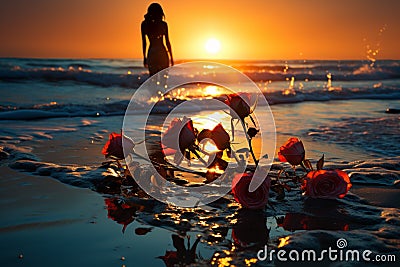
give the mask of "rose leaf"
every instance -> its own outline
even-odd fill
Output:
[[[317,170],[321,170],[323,169],[324,161],[324,153],[322,156],[318,161],[316,165]]]

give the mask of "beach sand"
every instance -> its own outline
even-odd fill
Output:
[[[361,187],[355,186],[351,189],[352,193],[353,193],[365,199],[369,203],[373,205],[381,207],[394,208],[400,208],[400,188],[389,188],[375,187],[371,186],[369,187],[363,186]]]
[[[95,174],[101,176],[107,169],[98,169],[105,159],[100,151],[114,125],[118,125],[120,117],[99,118],[99,122],[72,133],[76,137],[69,138],[62,134],[53,134],[51,139],[26,144],[33,148],[31,152],[47,164],[56,164],[56,169],[39,174],[35,171],[10,169],[6,164],[1,167],[2,176],[0,189],[1,217],[1,266],[120,266],[165,266],[163,261],[157,257],[164,255],[166,251],[174,251],[171,235],[175,233],[185,233],[190,236],[193,243],[197,234],[204,236],[197,249],[205,260],[198,260],[200,265],[206,264],[213,254],[226,244],[227,240],[231,240],[232,223],[230,218],[238,206],[219,202],[213,207],[206,207],[205,211],[197,209],[198,215],[188,220],[176,217],[175,213],[184,214],[191,211],[169,208],[160,204],[151,204],[148,211],[138,212],[123,232],[123,223],[110,216],[105,199],[113,199],[115,196],[95,192],[85,187],[86,183],[79,183],[79,179],[89,178],[85,174],[71,173],[67,167],[74,166],[86,166]],[[323,225],[337,216],[343,216],[344,223],[354,230],[365,228],[361,225],[363,220],[380,220],[380,213],[387,208],[399,208],[400,189],[390,186],[359,185],[355,184],[351,190],[351,198],[341,203],[326,214],[316,210],[311,206],[302,206],[299,192],[288,195],[289,206],[271,198],[272,204],[279,212],[268,211],[267,225],[271,226],[269,242],[276,243],[282,235],[291,235],[291,231],[280,228],[275,221],[274,216],[294,211],[321,217]],[[324,149],[328,155],[346,155],[346,149],[334,146],[332,150],[322,143],[306,140],[305,144],[311,152],[312,159],[316,159],[319,152]],[[242,251],[235,256],[233,262],[240,263],[255,256],[254,251]],[[354,209],[358,209],[359,205],[367,207],[366,214],[372,213],[376,215],[360,215],[354,216],[341,214],[341,208],[347,213]],[[192,225],[193,229],[186,233],[180,225],[184,222]],[[351,171],[352,162],[334,163]],[[135,229],[145,229],[143,235],[136,234]],[[154,216],[166,216],[160,221],[154,221]],[[305,237],[301,247],[309,243]],[[277,116],[277,126],[283,123]],[[59,181],[65,181],[66,177],[71,180],[65,184]],[[278,136],[278,140],[284,140],[285,136]],[[228,195],[227,202],[232,202],[232,198]],[[71,119],[79,123],[81,119]],[[76,184],[79,188],[67,184]],[[209,219],[198,219],[202,216]],[[397,245],[390,243],[391,248]]]
[[[239,266],[267,264],[256,260],[259,244],[267,244],[270,249],[322,249],[330,247],[336,248],[336,241],[341,238],[347,239],[349,249],[372,250],[376,253],[396,255],[399,260],[400,221],[399,217],[400,143],[398,132],[399,115],[384,113],[388,107],[397,108],[400,104],[397,61],[380,62],[377,68],[361,74],[353,74],[364,67],[365,62],[337,62],[333,61],[289,62],[292,68],[286,73],[286,62],[262,62],[250,76],[267,89],[276,126],[276,147],[269,157],[275,159],[272,174],[276,175],[279,168],[290,169],[290,165],[277,161],[277,149],[291,137],[300,138],[313,165],[325,154],[325,169],[341,169],[349,174],[353,186],[344,198],[335,200],[313,199],[302,196],[299,184],[288,182],[292,190],[282,199],[279,194],[270,189],[269,204],[263,213],[242,209],[231,194],[205,206],[191,209],[179,208],[161,203],[120,182],[115,165],[102,165],[106,160],[101,151],[111,132],[121,132],[124,112],[134,90],[145,76],[140,68],[130,69],[130,61],[115,61],[111,67],[107,60],[84,60],[84,67],[93,72],[66,71],[70,64],[83,64],[72,60],[50,60],[6,59],[1,71],[6,80],[0,83],[0,174],[0,266],[168,266],[168,257],[188,252],[188,241],[192,247],[198,235],[200,240],[195,249],[197,266],[228,264]],[[156,116],[149,122],[153,135],[158,136],[162,133],[161,117]],[[334,69],[333,88],[326,88],[326,71]],[[287,95],[291,72],[295,71],[296,81]],[[141,131],[137,123],[144,118],[132,116],[133,129]],[[192,111],[207,115],[208,110],[199,105]],[[48,70],[48,64],[63,66],[63,70]],[[189,116],[190,112],[177,112],[174,116]],[[273,139],[267,139],[268,145],[275,145]],[[128,70],[133,72],[129,75],[120,74]],[[262,117],[267,111],[260,106]],[[275,262],[270,265],[281,266],[281,262]],[[254,144],[262,143],[255,137]]]

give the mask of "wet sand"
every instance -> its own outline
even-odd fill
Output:
[[[353,186],[351,190],[353,194],[355,194],[363,198],[369,203],[373,205],[381,207],[394,208],[400,208],[400,188],[389,188],[377,187],[357,186]]]
[[[52,137],[20,143],[32,148],[32,152],[39,160],[33,162],[34,170],[28,168],[12,169],[7,165],[15,159],[6,159],[0,167],[1,176],[0,185],[0,266],[166,266],[159,257],[165,255],[166,251],[176,251],[171,236],[175,234],[188,235],[192,245],[197,235],[202,237],[196,251],[203,257],[197,260],[200,266],[208,266],[214,253],[219,253],[222,261],[241,266],[247,260],[254,259],[257,250],[238,249],[236,238],[243,239],[263,236],[266,229],[246,226],[259,224],[260,214],[244,215],[250,219],[243,220],[243,212],[230,195],[206,207],[192,210],[177,209],[150,201],[144,204],[137,199],[129,199],[126,203],[128,207],[127,213],[114,216],[106,205],[106,199],[118,200],[121,196],[95,192],[78,182],[96,176],[100,178],[110,174],[107,170],[99,168],[104,160],[101,149],[108,138],[109,132],[119,129],[122,119],[118,116],[97,119],[88,126],[74,126],[87,123],[79,118],[46,120],[46,124],[57,125],[65,122],[78,130],[68,133],[50,133]],[[391,252],[399,248],[397,232],[400,189],[393,184],[391,172],[397,173],[396,159],[384,159],[373,162],[376,157],[363,154],[362,160],[369,159],[371,163],[350,163],[349,159],[361,154],[357,148],[349,152],[348,146],[339,146],[328,142],[318,141],[302,136],[310,159],[314,161],[325,151],[327,168],[337,168],[356,173],[353,187],[343,200],[333,201],[312,201],[304,199],[297,189],[291,191],[283,201],[276,200],[276,194],[272,193],[270,199],[275,211],[268,206],[263,223],[270,229],[268,243],[272,247],[277,247],[282,237],[288,237],[289,245],[300,249],[312,245],[322,247],[328,240],[333,242],[339,237],[347,238],[350,244],[385,252]],[[290,134],[290,127],[284,111],[296,113],[307,103],[288,107],[280,106],[274,108],[277,115],[278,145],[285,141]],[[285,229],[278,225],[276,218],[294,213],[310,223],[306,232],[303,225],[294,225],[292,229]],[[374,179],[365,175],[375,170],[381,171],[382,186],[367,184]],[[132,207],[147,205],[142,212],[130,213]],[[123,234],[123,220],[126,214],[131,218]],[[37,171],[43,162],[50,168],[41,172]],[[88,169],[88,171],[72,171],[71,166]],[[231,255],[226,255],[224,250],[236,248]],[[239,224],[243,221],[245,226]]]
[[[125,234],[122,233],[122,226],[107,218],[103,196],[88,189],[82,189],[63,184],[49,177],[33,176],[11,170],[7,167],[0,167],[2,178],[0,184],[0,252],[0,266],[123,266],[164,266],[163,262],[156,257],[164,254],[170,240],[170,232],[160,228],[152,230],[153,239],[149,239],[145,236],[139,236],[134,233],[135,228],[143,227],[142,224],[134,221],[126,230]],[[140,242],[140,249],[136,246]],[[155,239],[158,245],[154,246]]]

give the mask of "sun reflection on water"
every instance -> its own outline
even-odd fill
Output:
[[[282,95],[288,96],[289,95],[296,95],[296,91],[295,93],[294,86],[295,78],[293,75],[290,80],[289,87],[282,92]],[[288,81],[288,78],[287,79]]]
[[[203,98],[210,99],[231,93],[226,89],[222,87],[215,85],[205,84],[199,83],[195,84],[194,83],[190,84],[186,84],[181,87],[177,87],[164,93],[160,91],[156,93],[160,96],[153,96],[149,99],[148,103],[154,103],[168,99],[175,101],[178,100],[190,100],[197,99],[199,100]],[[169,88],[166,84],[163,88]],[[160,85],[160,82],[156,82],[157,85]]]
[[[245,262],[246,266],[251,266],[253,264],[257,263],[257,259],[255,258],[251,258],[249,259],[245,259]]]
[[[220,123],[221,123],[223,127],[227,130],[231,129],[230,128],[230,115],[222,111],[216,111],[211,113],[210,113],[206,116],[202,116],[200,115],[191,117],[195,126],[199,128],[200,129],[212,129]]]
[[[203,145],[202,143],[202,147],[205,152],[211,153],[215,153],[220,151],[212,140],[207,140]]]
[[[290,236],[285,237],[279,238],[280,243],[278,244],[278,248],[284,247],[285,246],[289,244],[289,242]]]
[[[221,94],[217,86],[211,85],[209,85],[204,88],[204,96],[217,96]]]

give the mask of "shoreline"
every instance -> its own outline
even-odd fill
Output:
[[[400,140],[397,132],[399,115],[383,113],[389,105],[394,108],[400,105],[399,100],[368,100],[352,99],[336,101],[309,101],[271,106],[277,131],[275,153],[267,156],[275,159],[273,167],[290,169],[290,165],[277,162],[277,149],[291,137],[299,137],[306,149],[306,157],[314,164],[325,154],[325,169],[340,169],[349,174],[353,186],[343,199],[326,200],[306,198],[300,193],[300,185],[287,179],[291,190],[282,198],[275,190],[270,190],[270,205],[261,213],[245,211],[230,194],[206,206],[190,209],[178,208],[155,201],[118,177],[118,168],[112,164],[101,166],[105,159],[101,151],[111,132],[119,133],[123,122],[122,111],[134,91],[125,87],[117,74],[109,81],[107,75],[96,76],[104,86],[82,72],[65,73],[77,80],[53,79],[55,72],[50,72],[51,79],[7,81],[1,84],[5,98],[2,104],[5,109],[33,107],[40,111],[73,113],[79,116],[0,121],[0,169],[2,173],[0,183],[1,243],[0,266],[30,265],[83,266],[166,266],[161,258],[174,254],[178,240],[186,245],[188,235],[192,246],[199,234],[201,238],[196,249],[198,266],[209,266],[212,258],[219,262],[242,266],[256,258],[257,248],[248,245],[261,241],[276,250],[284,239],[286,248],[306,249],[333,246],[338,238],[345,238],[349,243],[349,248],[373,249],[377,253],[398,253],[400,178]],[[332,94],[338,94],[337,88],[360,88],[366,92],[381,92],[389,89],[398,94],[398,80],[337,82],[334,74]],[[313,92],[324,100],[328,93],[322,82],[305,82],[296,78],[292,89],[296,91]],[[84,61],[87,67],[108,73],[125,73],[132,65],[119,62],[112,68],[105,62],[104,67]],[[158,137],[164,129],[162,115],[148,122],[150,133]],[[177,117],[208,116],[206,108],[200,105],[200,109],[188,110],[172,113]],[[266,85],[280,97],[289,85],[289,80]],[[324,79],[327,69],[334,65],[322,62],[311,68]],[[132,116],[132,130],[139,130],[139,117]],[[230,120],[224,122],[224,128],[230,132]],[[267,112],[259,105],[261,118]],[[195,127],[203,130],[206,125],[199,123]],[[120,112],[118,116],[106,116],[111,112]],[[303,67],[300,71],[307,76],[308,69]],[[44,74],[41,61],[37,70]],[[260,146],[257,135],[253,145]],[[340,65],[351,70],[354,66]],[[266,144],[272,147],[272,139]],[[103,187],[95,187],[102,181]],[[121,83],[115,85],[113,78]],[[69,62],[60,62],[68,67]],[[300,83],[304,83],[304,88],[300,89]]]

